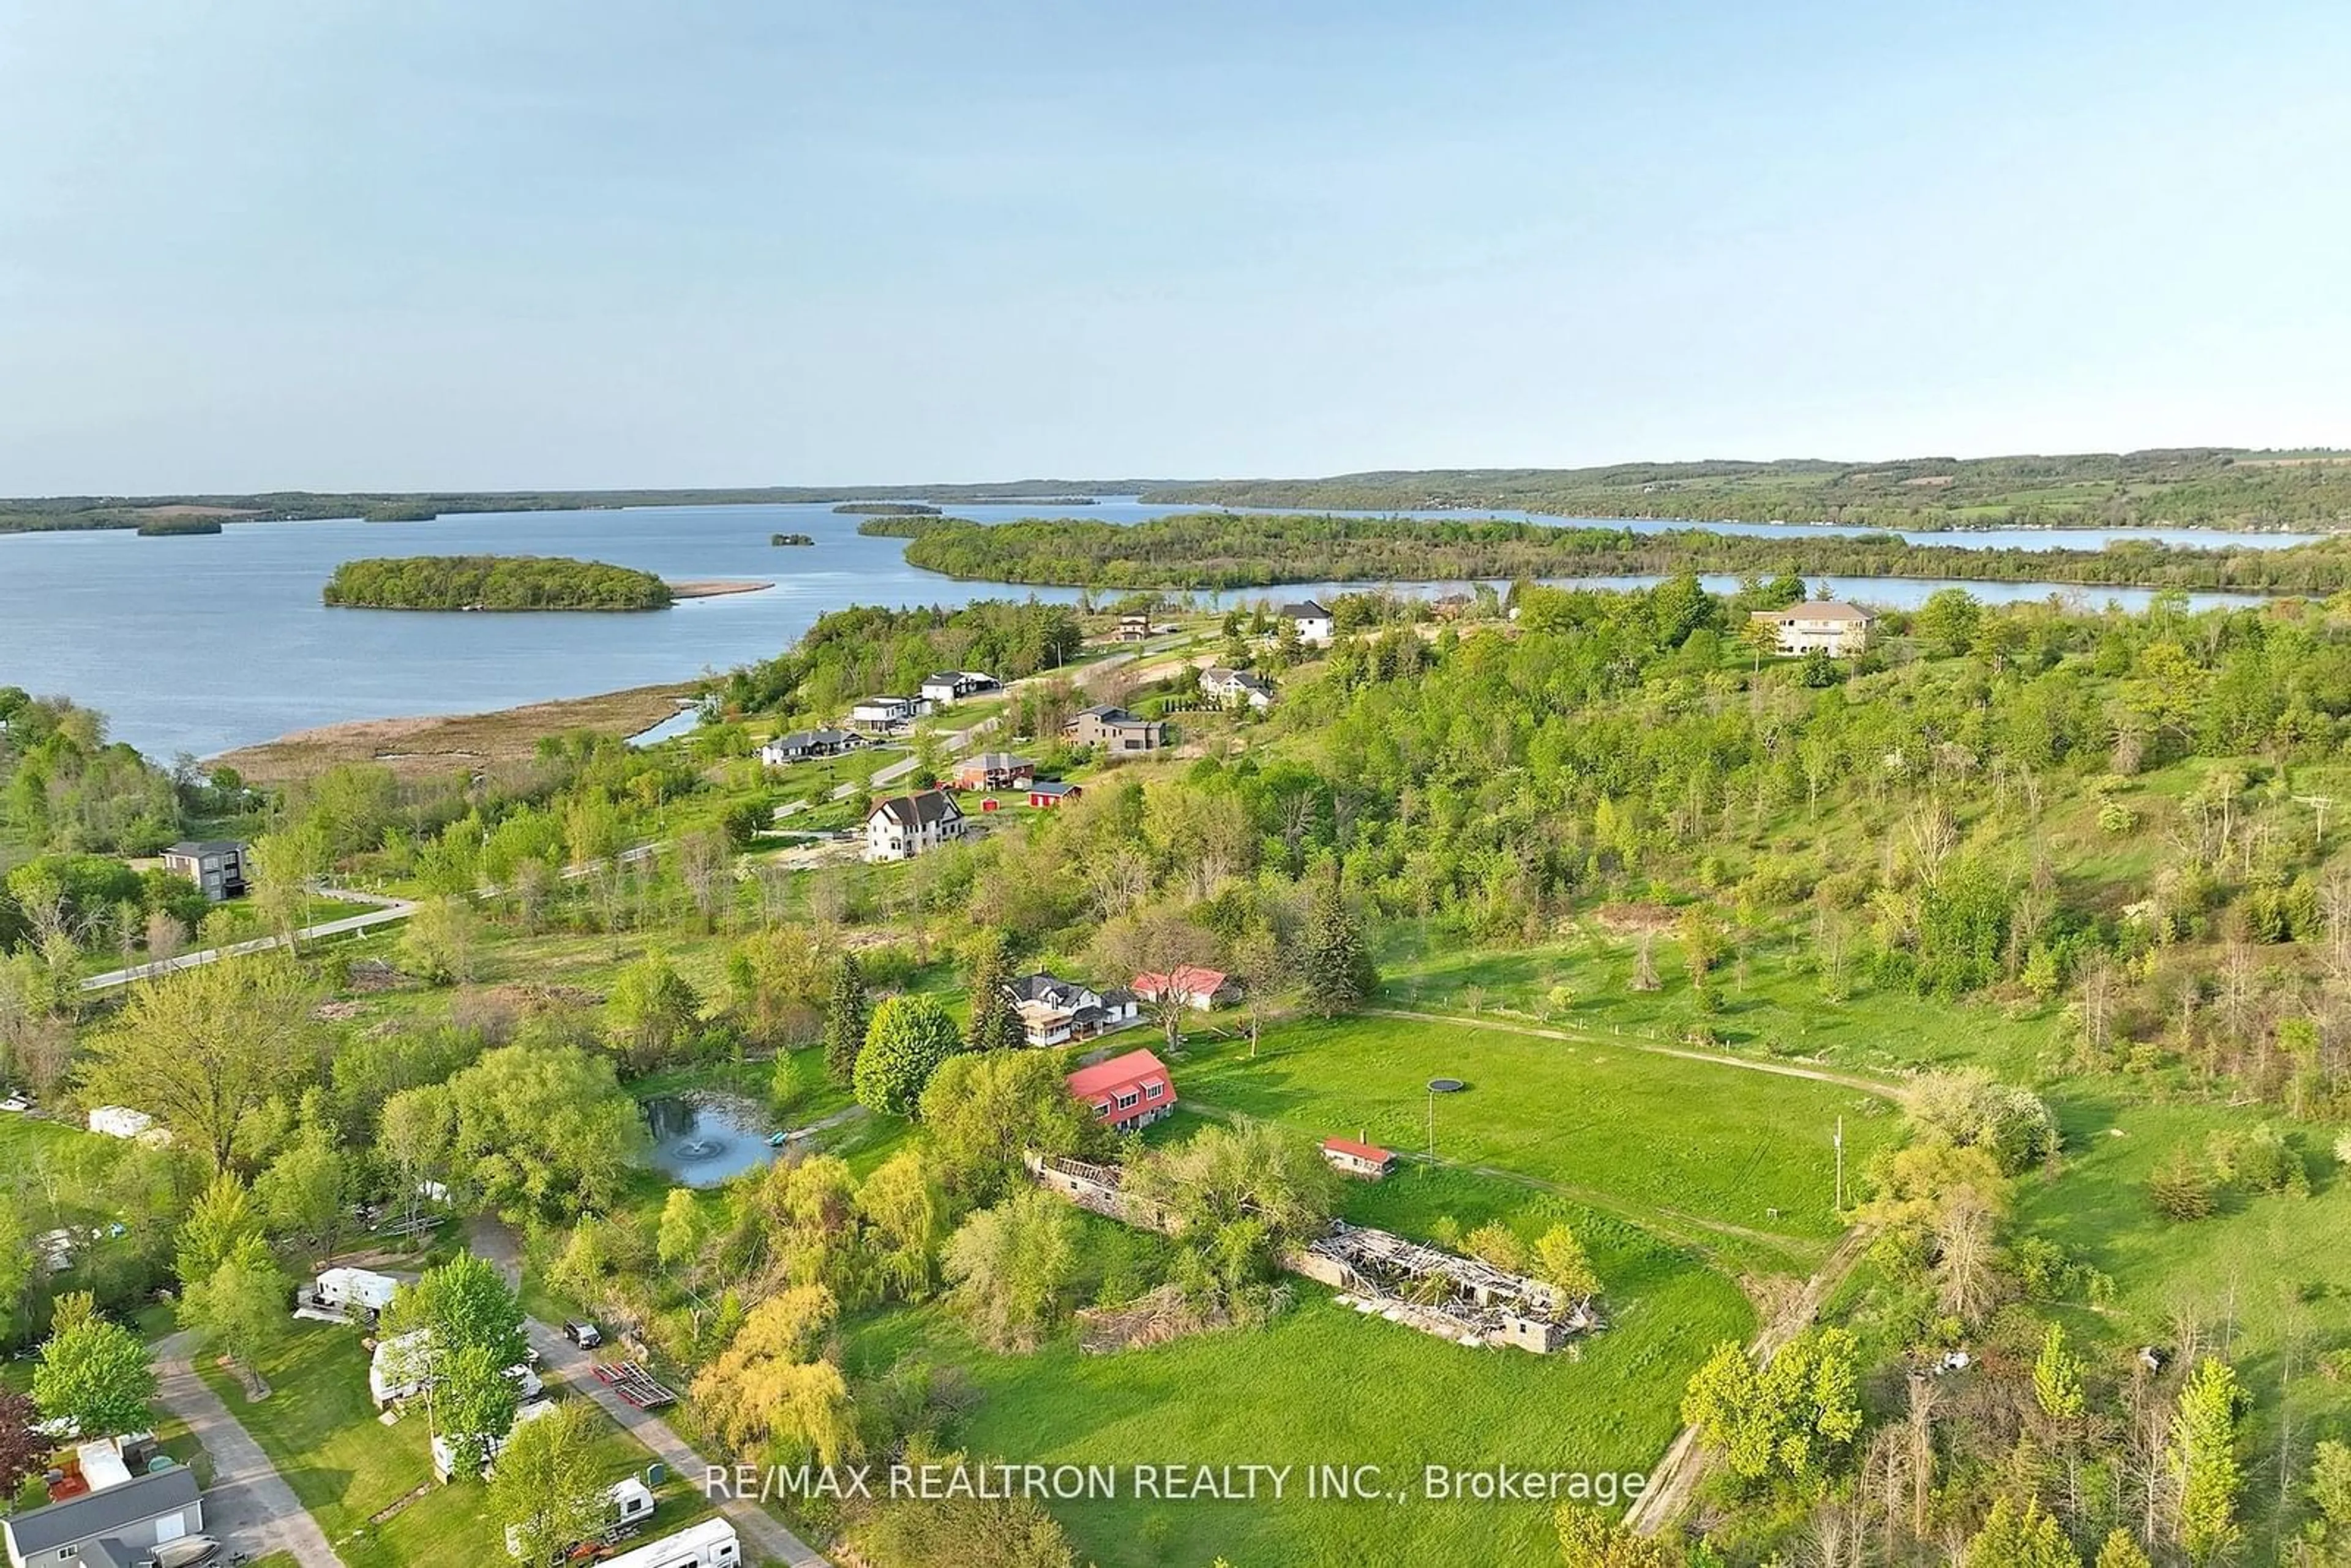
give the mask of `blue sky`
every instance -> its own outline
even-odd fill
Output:
[[[1070,476],[1301,475],[1387,466],[1556,465],[1642,458],[1960,455],[2187,444],[2351,444],[2351,7],[2333,3],[1619,4],[1139,3],[549,4],[536,0],[16,0],[0,12],[0,494],[199,489],[717,485]]]

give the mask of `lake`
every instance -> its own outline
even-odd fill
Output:
[[[302,728],[351,719],[482,710],[690,678],[780,653],[824,612],[853,603],[953,605],[996,595],[1074,601],[1076,591],[955,581],[906,565],[902,540],[859,536],[858,521],[820,503],[467,515],[410,522],[230,523],[220,535],[145,538],[123,529],[0,536],[0,684],[70,696],[110,716],[112,735],[162,760],[183,751],[203,757]],[[686,601],[665,612],[637,613],[439,613],[325,608],[319,591],[338,562],[368,556],[480,552],[583,556],[671,577],[772,580],[769,591]],[[1911,534],[1929,542],[2033,549],[2093,546],[2116,537],[2249,548],[2281,548],[2311,536],[2169,529],[2071,530]],[[1111,498],[1092,507],[959,506],[948,509],[983,521],[1062,515],[1124,524],[1188,509]],[[1942,583],[1833,579],[1833,591],[1888,605],[1914,604]],[[1962,584],[1985,600],[2034,599],[2057,591],[2043,583]],[[1227,602],[1341,591],[1341,584],[1306,584],[1228,594]],[[1719,531],[1804,536],[1829,530],[1804,525],[1714,524]],[[1405,514],[1454,520],[1486,516],[1557,524],[1578,521],[1516,512]],[[2145,591],[2084,591],[2086,603],[2144,604]],[[808,533],[813,547],[771,547],[774,532]],[[1689,525],[1646,520],[1605,525],[1650,531]],[[2247,596],[2201,595],[2195,603],[2252,602]]]

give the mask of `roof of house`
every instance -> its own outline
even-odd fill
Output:
[[[1283,605],[1279,612],[1283,618],[1295,619],[1306,618],[1316,619],[1330,619],[1332,612],[1316,601],[1310,600]]]
[[[170,1468],[134,1478],[126,1482],[0,1520],[18,1557],[26,1557],[119,1531],[154,1518],[185,1509],[198,1500],[201,1492],[192,1470],[175,1464]]]
[[[240,841],[182,841],[170,845],[164,852],[167,855],[188,856],[200,856],[241,852],[246,847]]]
[[[934,789],[905,796],[895,797],[875,803],[872,815],[883,816],[910,829],[916,829],[959,818],[964,814],[950,795],[939,790]]]
[[[1051,780],[1040,780],[1030,783],[1029,794],[1051,798],[1061,798],[1082,794],[1082,786],[1073,783]]]
[[[1036,972],[1008,982],[1006,988],[1016,1001],[1040,1002],[1054,1006],[1071,1006],[1087,989],[1082,986],[1064,980],[1047,972]]]
[[[1175,1089],[1165,1064],[1149,1050],[1136,1050],[1078,1070],[1068,1076],[1067,1083],[1072,1094],[1090,1103],[1131,1088],[1138,1090],[1156,1082],[1166,1089],[1168,1103],[1175,1099]]]
[[[1323,1142],[1322,1148],[1328,1152],[1344,1155],[1375,1164],[1384,1164],[1396,1157],[1391,1151],[1362,1142],[1340,1137],[1330,1137]]]
[[[933,673],[924,677],[920,685],[943,685],[953,686],[961,685],[967,677],[960,671],[944,671]]]
[[[1875,619],[1870,613],[1857,607],[1839,601],[1812,601],[1788,606],[1780,610],[1751,612],[1757,617],[1782,621],[1792,620],[1832,621],[1869,622]]]
[[[914,706],[914,698],[888,695],[877,695],[862,699],[854,705],[855,709],[883,706]]]
[[[997,752],[984,752],[966,758],[957,768],[958,776],[977,772],[1033,770],[1034,764],[1029,759],[1014,754]]]
[[[1200,994],[1213,995],[1229,983],[1230,976],[1225,972],[1203,967],[1187,965],[1177,967],[1173,975],[1174,981],[1182,987],[1185,995]],[[1170,976],[1155,972],[1137,973],[1131,988],[1139,993],[1165,991],[1170,984]]]
[[[778,748],[788,750],[817,745],[838,745],[861,739],[852,732],[828,727],[794,731],[778,737],[769,744]]]

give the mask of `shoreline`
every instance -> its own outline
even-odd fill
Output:
[[[635,687],[580,697],[553,699],[482,712],[352,719],[308,728],[206,757],[206,765],[232,767],[253,782],[269,784],[310,778],[331,768],[353,763],[383,765],[404,778],[434,777],[462,769],[485,771],[530,762],[542,737],[580,730],[626,739],[669,720],[691,702],[700,682],[687,681]]]
[[[749,580],[665,580],[664,584],[674,600],[706,598],[758,592],[775,588],[776,582]]]

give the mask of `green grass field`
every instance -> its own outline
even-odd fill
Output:
[[[261,1446],[321,1526],[349,1568],[413,1568],[417,1564],[505,1563],[501,1522],[490,1516],[486,1485],[467,1481],[443,1487],[433,1482],[427,1424],[422,1409],[413,1409],[390,1427],[380,1424],[367,1390],[367,1354],[355,1330],[299,1322],[261,1364],[272,1394],[263,1401],[247,1402],[236,1376],[200,1356],[197,1370]],[[673,1478],[659,1492],[653,1531],[667,1533],[711,1511],[683,1478]],[[651,1455],[608,1420],[601,1425],[599,1464],[613,1481],[642,1469]],[[421,1489],[415,1500],[379,1524],[371,1520]]]
[[[898,1310],[852,1325],[852,1366],[874,1373],[910,1354],[962,1368],[982,1398],[950,1435],[976,1457],[1051,1464],[1379,1465],[1384,1485],[1412,1492],[1407,1503],[1305,1500],[1301,1469],[1281,1503],[1120,1499],[1055,1504],[1085,1560],[1110,1568],[1204,1565],[1220,1554],[1245,1567],[1357,1568],[1371,1562],[1546,1565],[1557,1562],[1548,1505],[1418,1501],[1422,1468],[1490,1465],[1646,1473],[1675,1433],[1677,1390],[1716,1342],[1750,1333],[1753,1314],[1736,1286],[1689,1253],[1582,1206],[1497,1179],[1449,1172],[1351,1188],[1348,1212],[1365,1221],[1402,1225],[1443,1212],[1472,1224],[1500,1218],[1529,1236],[1563,1218],[1584,1239],[1607,1285],[1612,1326],[1569,1353],[1544,1358],[1512,1350],[1465,1348],[1352,1311],[1318,1286],[1297,1281],[1295,1303],[1262,1330],[1219,1333],[1117,1355],[1085,1356],[1066,1338],[1028,1356],[998,1356],[976,1347],[957,1320],[941,1307]]]
[[[1179,1094],[1197,1107],[1275,1120],[1317,1137],[1362,1134],[1403,1152],[1426,1149],[1431,1077],[1456,1076],[1469,1085],[1463,1092],[1436,1096],[1436,1146],[1439,1159],[1500,1169],[1676,1231],[1690,1219],[1798,1243],[1824,1243],[1844,1228],[1834,1211],[1835,1124],[1844,1116],[1849,1172],[1897,1136],[1900,1118],[1884,1100],[1850,1088],[1599,1042],[1571,1042],[1459,1023],[1371,1017],[1328,1024],[1303,1022],[1268,1031],[1254,1060],[1238,1042],[1197,1051],[1176,1071]]]

